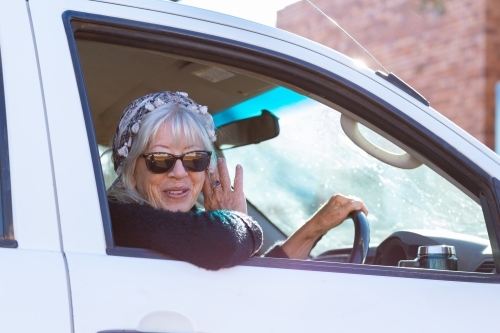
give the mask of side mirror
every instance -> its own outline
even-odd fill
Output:
[[[259,143],[263,141],[271,139],[279,135],[280,130],[279,125],[278,118],[270,112],[263,109],[261,115],[254,117],[244,119],[224,125],[218,128],[217,139],[216,144],[219,149],[224,150],[246,145]]]

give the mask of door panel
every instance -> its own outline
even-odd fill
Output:
[[[2,265],[2,272],[0,276],[0,297],[2,301],[0,305],[1,315],[0,331],[5,332],[43,332],[66,333],[72,331],[71,315],[72,317],[70,298],[68,291],[69,287],[63,255],[57,252],[0,248],[0,261]]]
[[[491,284],[441,281],[273,268],[241,266],[215,272],[203,270],[185,262],[166,260],[77,254],[69,254],[68,258],[72,280],[72,290],[75,318],[75,330],[82,332],[96,332],[113,329],[136,330],[142,319],[155,312],[169,312],[180,313],[191,321],[196,332],[302,332],[306,331],[325,332],[384,332],[404,328],[404,332],[443,332],[447,331],[466,332],[475,331],[480,323],[486,323],[496,316],[496,301],[500,286]],[[164,327],[167,333],[169,324],[165,322]],[[482,304],[472,308],[469,304]]]

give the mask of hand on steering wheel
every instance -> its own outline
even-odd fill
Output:
[[[357,198],[340,195],[334,195],[299,229],[283,243],[282,248],[289,258],[294,259],[305,259],[318,239],[332,229],[339,225],[353,212],[360,211],[367,215],[368,211],[363,202]],[[358,243],[360,238],[358,237]]]
[[[330,230],[338,226],[354,211],[361,211],[366,215],[368,215],[368,210],[362,201],[358,198],[351,196],[345,196],[338,194],[331,197],[311,218],[307,223],[314,223],[319,228],[318,232],[322,235],[326,234]]]

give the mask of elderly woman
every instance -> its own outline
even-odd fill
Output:
[[[243,189],[243,168],[237,165],[233,189],[225,161],[216,157],[213,146],[216,139],[213,120],[206,107],[196,103],[184,93],[167,91],[147,95],[132,102],[123,112],[112,143],[113,162],[118,178],[107,192],[115,242],[119,246],[151,249],[211,270],[237,265],[257,252],[262,244],[262,229],[248,214]],[[265,256],[299,259],[304,259],[321,236],[344,221],[350,212],[357,210],[368,212],[361,201],[337,195],[333,197],[297,231],[283,243],[272,248]],[[203,190],[205,210],[197,209],[195,203]]]

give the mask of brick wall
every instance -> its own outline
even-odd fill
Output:
[[[488,0],[486,4],[486,25],[483,31],[486,36],[485,68],[484,72],[486,77],[485,90],[485,98],[486,102],[485,113],[485,136],[493,142],[495,137],[494,128],[495,114],[494,116],[495,104],[495,86],[498,81],[500,81],[500,1],[496,0]],[[491,147],[493,144],[487,144]]]
[[[453,121],[492,149],[494,144],[494,85],[500,78],[500,2],[496,0],[459,0],[447,1],[446,12],[441,15],[430,9],[421,9],[419,0],[312,0],[315,4],[336,21],[376,57],[389,71],[393,72],[413,87],[429,100],[432,107]],[[300,1],[278,12],[277,27],[326,45],[353,58],[361,59],[372,69],[380,68],[366,54],[336,27],[304,1]]]

